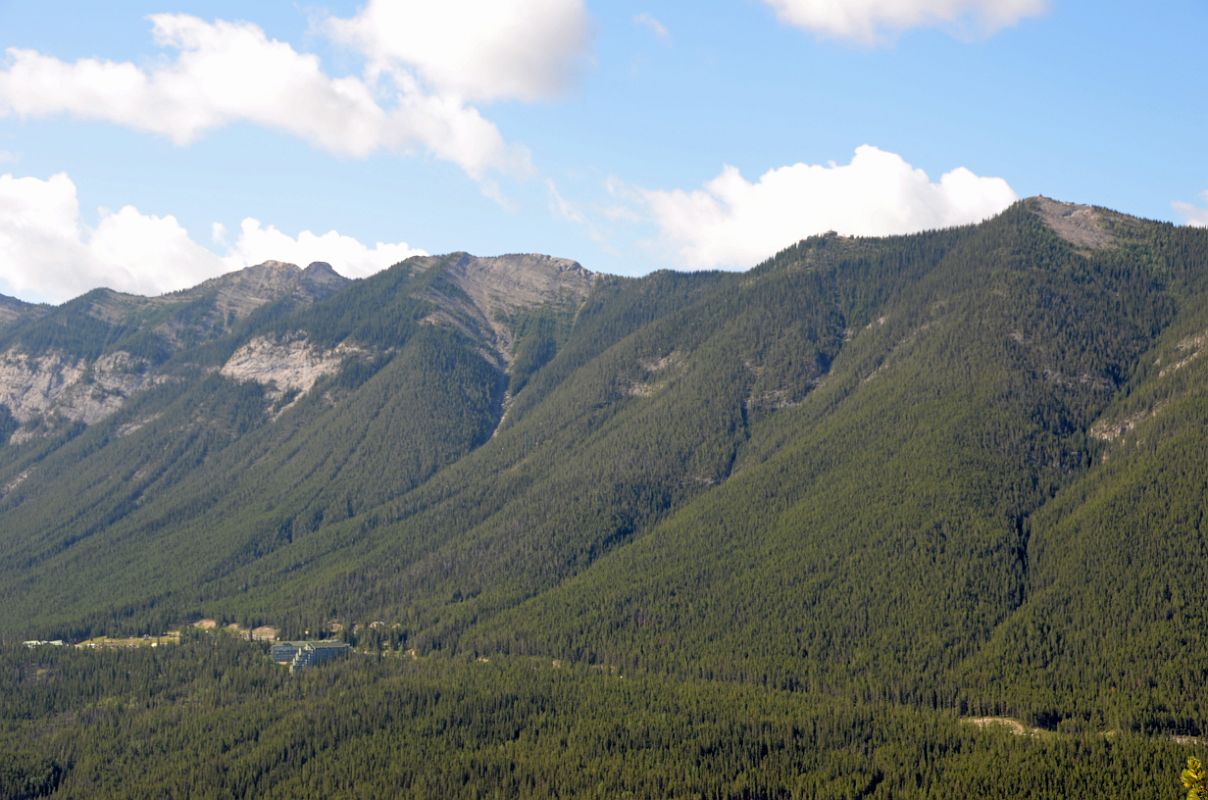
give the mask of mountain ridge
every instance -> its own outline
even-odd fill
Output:
[[[271,303],[159,362],[173,379],[130,393],[119,409],[84,426],[53,426],[0,447],[0,596],[28,635],[154,629],[205,615],[296,632],[384,620],[417,652],[515,653],[802,691],[845,690],[866,700],[923,703],[1093,727],[1115,712],[1128,724],[1197,736],[1204,706],[1192,692],[1202,668],[1168,642],[1205,625],[1202,610],[1187,602],[1204,569],[1173,554],[1204,540],[1196,515],[1208,490],[1195,480],[1208,290],[1208,233],[1033,197],[978,225],[885,238],[811,236],[745,273],[657,273],[633,280],[597,275],[572,262],[531,255],[480,259],[461,253],[412,259],[309,302]],[[1095,604],[1078,565],[1119,591],[1119,601]],[[1094,554],[1097,540],[1131,554],[1133,571]],[[1160,681],[1143,680],[1147,652],[1166,665]],[[1167,485],[1179,500],[1161,507],[1142,501]]]

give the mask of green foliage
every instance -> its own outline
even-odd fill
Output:
[[[1203,767],[1202,763],[1196,757],[1188,757],[1186,768],[1181,773],[1181,782],[1184,788],[1188,791],[1187,800],[1205,800],[1208,796],[1208,772]]]
[[[222,635],[187,634],[180,647],[91,652],[52,648],[0,648],[0,750],[7,755],[0,770],[0,793],[7,797],[188,796],[253,797],[627,797],[930,798],[953,797],[1043,798],[1094,797],[1145,800],[1170,796],[1151,770],[1174,770],[1184,753],[1170,743],[1127,736],[1020,737],[962,724],[950,714],[731,684],[621,674],[542,659],[499,658],[483,661],[359,654],[294,675],[269,661],[263,647]]]
[[[278,625],[291,636],[341,620],[350,639],[415,651],[419,661],[355,662],[315,676],[234,696],[229,718],[205,718],[215,731],[250,719],[276,731],[262,750],[232,734],[227,777],[184,771],[223,796],[263,793],[272,774],[287,795],[351,792],[471,795],[1017,797],[1162,796],[1157,776],[1185,758],[1170,738],[1208,733],[1203,652],[1206,497],[1203,432],[1208,429],[1208,233],[1102,213],[1115,244],[1086,252],[1057,237],[1025,201],[983,225],[889,239],[809,238],[749,272],[600,279],[581,304],[539,303],[487,320],[457,280],[468,256],[412,260],[309,303],[283,299],[209,330],[206,300],[170,312],[198,340],[165,356],[173,379],[135,397],[112,419],[0,450],[0,635],[19,637],[155,631],[199,616]],[[263,387],[223,379],[213,369],[253,337],[294,337],[353,353],[312,389],[271,400]],[[158,741],[180,717],[175,701],[152,701],[65,748],[143,729]],[[8,786],[71,785],[90,771],[23,749]],[[62,348],[76,307],[13,323],[1,333]],[[128,345],[163,323],[91,316],[79,329]],[[972,730],[953,715],[1013,716],[1052,735],[1021,738]],[[326,718],[298,710],[299,685],[323,708]],[[384,721],[366,711],[386,702],[410,711]],[[96,750],[90,764],[127,756]],[[382,727],[359,729],[354,710]],[[159,772],[146,786],[177,784]]]

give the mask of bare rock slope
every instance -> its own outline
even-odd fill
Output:
[[[115,413],[132,394],[163,381],[165,377],[148,371],[146,361],[122,351],[106,354],[93,361],[75,358],[58,351],[34,356],[12,349],[0,355],[0,403],[20,426],[11,441],[18,442],[34,437],[39,430],[49,430],[61,421],[93,424]]]
[[[429,289],[426,296],[442,308],[430,321],[447,323],[462,328],[476,328],[488,336],[493,353],[502,364],[510,363],[512,357],[514,316],[519,312],[545,306],[563,310],[578,308],[600,279],[599,275],[586,269],[575,261],[537,254],[519,254],[480,258],[462,252],[445,258],[427,257],[416,260],[418,270],[426,270],[453,259],[447,267],[447,274],[458,291],[450,292],[435,288]]]
[[[271,261],[211,279],[190,289],[149,298],[100,288],[57,307],[39,306],[0,296],[0,404],[17,427],[10,440],[15,444],[54,430],[64,423],[93,424],[116,413],[133,394],[172,379],[159,365],[171,353],[225,334],[235,323],[267,304],[285,299],[304,306],[333,294],[349,282],[324,263],[313,263],[305,269],[289,264]],[[273,372],[262,379],[282,393],[295,388],[308,389]],[[302,363],[301,370],[306,376],[325,367]],[[294,348],[289,353],[307,363],[307,353]],[[123,343],[131,339],[145,350],[140,351]]]
[[[1075,247],[1086,250],[1096,250],[1113,247],[1139,223],[1137,219],[1121,213],[1088,205],[1062,202],[1043,196],[1036,196],[1027,201],[1031,207],[1053,231]]]

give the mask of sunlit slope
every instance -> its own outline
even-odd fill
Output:
[[[1152,718],[1151,711],[1197,719],[1190,702],[1205,674],[1196,653],[1204,625],[1194,586],[1202,585],[1205,484],[1203,399],[1194,390],[1164,401],[1174,389],[1149,389],[1155,379],[1195,386],[1201,333],[1204,234],[1127,221],[1116,247],[1086,252],[1051,233],[1029,206],[1018,206],[955,248],[917,285],[905,289],[841,350],[830,372],[800,405],[759,427],[730,480],[696,499],[643,537],[553,591],[474,629],[470,638],[482,648],[554,653],[605,662],[797,688],[850,690],[862,696],[1018,710],[1048,721],[1081,716],[1089,726],[1103,721],[1100,693],[1130,690],[1125,719]],[[1132,423],[1154,406],[1164,409],[1113,445],[1102,440],[1115,419]]]
[[[1208,233],[1035,198],[977,226],[884,239],[811,237],[747,273],[655,274],[637,280],[594,276],[572,262],[531,255],[482,260],[461,254],[412,260],[303,303],[270,304],[166,356],[161,379],[100,422],[55,428],[0,448],[0,600],[12,611],[0,630],[22,635],[155,628],[204,615],[279,626],[289,633],[381,621],[416,651],[515,652],[682,674],[1027,716],[1044,724],[1181,728],[1205,675],[1194,657],[1203,624],[1204,401]]]

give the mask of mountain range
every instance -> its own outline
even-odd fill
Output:
[[[1196,736],[1206,733],[1208,427],[1208,232],[1035,197],[977,225],[889,238],[809,237],[745,273],[655,273],[639,279],[596,274],[571,261],[539,255],[415,257],[363,280],[345,280],[325,264],[266,263],[151,299],[98,289],[55,308],[0,297],[0,638],[17,639],[153,632],[206,617],[278,628],[287,636],[382,626],[415,653],[538,656],[683,680],[719,681],[987,714],[1014,714],[1050,730],[1124,729]]]

